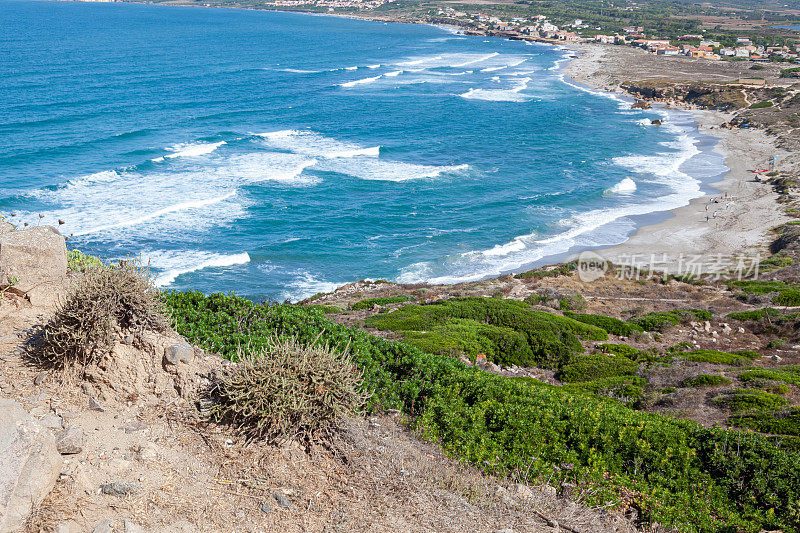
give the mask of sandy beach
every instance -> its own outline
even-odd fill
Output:
[[[712,191],[705,196],[692,200],[689,205],[671,211],[671,216],[662,222],[640,227],[625,243],[597,251],[600,256],[615,263],[648,265],[652,256],[672,273],[678,273],[688,256],[701,256],[711,262],[724,258],[768,256],[766,249],[771,230],[789,220],[777,202],[778,196],[770,185],[755,181],[751,169],[767,167],[770,156],[777,155],[776,171],[791,163],[786,161],[787,151],[778,147],[778,138],[759,129],[727,129],[718,127],[732,118],[731,114],[715,111],[693,110],[700,132],[720,139],[714,150],[723,155],[729,170],[722,180],[704,184]],[[686,62],[661,62],[662,58],[619,47],[609,47],[586,45],[572,48],[580,54],[564,67],[565,74],[575,81],[597,89],[614,90],[627,69],[637,70],[642,63],[660,62],[662,76],[680,76],[687,67]]]

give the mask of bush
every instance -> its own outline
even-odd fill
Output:
[[[532,310],[523,302],[512,300],[501,300],[490,298],[458,298],[424,305],[408,305],[391,313],[382,313],[366,319],[366,326],[382,330],[432,332],[432,336],[442,332],[441,327],[451,320],[459,318],[461,327],[471,321],[473,332],[485,336],[490,333],[500,333],[493,330],[480,328],[478,324],[486,324],[499,328],[505,328],[524,335],[528,347],[512,343],[517,352],[507,354],[506,360],[522,366],[530,366],[533,362],[541,366],[557,368],[576,354],[584,351],[579,339],[592,340],[605,340],[608,334],[602,329],[551,313]],[[410,336],[412,340],[421,336]]]
[[[142,268],[137,261],[128,261],[117,265],[88,268],[78,282],[69,292],[64,302],[58,305],[53,316],[44,328],[41,342],[35,347],[35,357],[44,365],[57,368],[74,366],[85,367],[102,359],[113,347],[115,327],[125,332],[133,332],[143,330],[164,331],[168,326],[165,310],[147,270]]]
[[[549,277],[556,277],[568,275],[572,275],[577,268],[577,262],[570,262],[558,266],[554,268],[547,268],[547,267],[524,272],[515,275],[515,278],[520,279],[541,279]]]
[[[337,314],[342,312],[342,309],[335,306],[330,305],[316,304],[311,304],[304,307],[317,309],[326,314]]]
[[[370,309],[377,304],[379,306],[404,302],[416,299],[415,297],[410,295],[398,295],[396,296],[380,297],[361,300],[351,306],[351,310],[359,310]]]
[[[761,432],[781,435],[800,436],[800,408],[791,408],[793,409],[767,412],[760,412],[734,415],[728,418],[727,423],[732,426],[750,429]]]
[[[740,321],[759,320],[768,317],[777,317],[781,314],[778,310],[771,308],[765,308],[756,310],[739,312],[734,312],[727,315],[727,318]]]
[[[713,350],[694,350],[687,352],[676,354],[688,361],[699,362],[703,362],[722,365],[742,365],[760,355],[755,352],[743,351],[731,353]]]
[[[787,345],[788,341],[785,339],[781,338],[778,338],[771,340],[766,346],[767,349],[774,349],[781,348]]]
[[[644,353],[644,352],[633,347],[625,344],[604,343],[597,345],[596,348],[602,352],[625,357],[633,361],[638,361]]]
[[[583,323],[592,325],[602,329],[612,335],[629,337],[636,333],[644,331],[639,325],[633,324],[611,317],[593,314],[583,314],[565,313],[566,316]]]
[[[563,311],[578,311],[582,310],[586,308],[587,304],[585,300],[581,294],[576,293],[566,295],[559,300],[559,309]]]
[[[708,311],[693,309],[681,309],[675,310],[649,313],[631,321],[646,331],[651,331],[662,332],[670,328],[679,324],[687,324],[692,321],[696,320],[700,321],[711,320],[712,314]]]
[[[770,101],[760,101],[762,102],[755,103],[750,106],[750,109],[758,109],[769,108],[773,106],[773,103]]]
[[[646,379],[634,376],[615,376],[581,382],[565,385],[565,388],[589,392],[598,396],[607,397],[621,402],[627,404],[632,404],[641,400],[644,395],[644,388],[647,384]]]
[[[402,409],[421,433],[458,458],[499,474],[522,473],[528,483],[569,481],[584,487],[589,505],[615,504],[625,495],[635,494],[632,503],[643,522],[657,522],[687,531],[718,531],[725,526],[744,531],[797,528],[800,524],[794,503],[800,498],[800,455],[786,448],[787,437],[778,439],[755,433],[703,427],[697,423],[629,409],[620,404],[563,387],[550,386],[531,379],[509,378],[467,367],[454,359],[427,354],[408,345],[379,338],[360,330],[331,322],[321,312],[288,305],[259,306],[235,296],[171,293],[164,297],[175,313],[177,331],[207,348],[235,358],[239,345],[262,345],[266,335],[296,336],[300,344],[322,342],[339,351],[351,348],[353,362],[362,370],[366,387],[373,392],[371,407]],[[566,472],[560,465],[571,462],[576,468]]]
[[[341,419],[363,406],[366,398],[362,388],[361,374],[348,355],[317,344],[301,345],[294,338],[269,339],[266,345],[253,353],[243,352],[238,353],[238,364],[228,366],[211,391],[214,403],[208,414],[213,421],[231,424],[250,439],[261,439],[275,443],[297,438],[309,442],[325,442],[333,435]]]
[[[800,289],[794,288],[789,288],[782,291],[775,297],[774,301],[776,304],[785,306],[792,307],[800,306]]]
[[[707,387],[731,384],[731,380],[723,376],[718,375],[701,374],[693,377],[684,379],[681,383],[681,387],[689,387],[693,388],[698,387]]]
[[[561,368],[556,376],[560,381],[568,383],[583,382],[612,377],[616,377],[634,374],[638,368],[638,365],[629,359],[619,356],[611,356],[603,354],[577,355],[571,362]]]
[[[746,383],[754,380],[763,379],[782,382],[795,385],[800,387],[800,365],[789,365],[789,366],[770,368],[771,369],[761,368],[752,368],[740,373],[737,377],[738,380]]]
[[[716,397],[713,401],[716,405],[730,408],[733,413],[756,410],[772,410],[780,408],[788,404],[787,400],[781,396],[754,389],[736,389],[727,394]]]
[[[772,300],[777,304],[787,306],[800,306],[800,284],[789,284],[779,281],[759,281],[736,281],[729,283],[729,287],[741,289],[744,294],[763,295],[773,293],[777,293]]]
[[[86,254],[77,249],[68,250],[68,268],[73,271],[79,272],[83,272],[91,268],[101,267],[105,265],[98,257]]]

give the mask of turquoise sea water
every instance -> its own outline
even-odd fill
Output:
[[[357,279],[456,282],[518,270],[578,249],[622,242],[646,216],[682,205],[701,193],[701,182],[725,170],[710,141],[698,136],[688,114],[630,110],[630,103],[613,95],[586,90],[558,72],[569,53],[551,46],[459,35],[442,28],[285,13],[137,5],[0,0],[0,212],[31,224],[62,222],[72,245],[110,259],[138,253],[149,260],[161,286],[237,292],[254,298],[297,299]],[[650,126],[653,118],[666,119],[665,127]]]

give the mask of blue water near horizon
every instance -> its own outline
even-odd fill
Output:
[[[457,35],[451,29],[292,13],[141,5],[0,0],[0,100],[0,212],[18,222],[58,224],[72,246],[108,259],[142,254],[162,287],[236,292],[253,298],[298,299],[359,279],[387,279],[405,282],[459,282],[520,270],[572,251],[622,243],[644,218],[687,204],[702,193],[702,182],[725,171],[723,160],[686,112],[630,109],[630,102],[612,94],[589,90],[565,78],[559,69],[570,52],[548,45]],[[656,118],[666,120],[663,127],[649,125]]]

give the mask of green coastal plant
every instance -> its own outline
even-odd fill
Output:
[[[709,311],[694,309],[676,309],[678,310],[652,312],[630,321],[646,331],[663,332],[672,327],[681,324],[687,324],[693,321],[701,321],[710,320],[712,315]]]
[[[416,297],[409,295],[399,295],[395,296],[379,297],[360,300],[351,306],[351,310],[359,310],[370,309],[375,306],[381,306],[391,304],[407,302],[416,299]]]
[[[83,272],[89,269],[101,267],[105,266],[102,260],[95,256],[84,253],[77,249],[68,250],[68,268],[73,271],[78,272]]]
[[[565,316],[583,323],[589,324],[600,328],[613,335],[620,336],[624,336],[628,337],[643,331],[642,327],[611,317],[594,314],[580,314],[565,312]]]
[[[691,388],[717,386],[730,384],[731,380],[723,376],[714,374],[699,374],[699,375],[689,378],[684,379],[681,383],[681,387],[689,387]]]
[[[422,436],[440,444],[449,453],[493,473],[506,474],[516,472],[530,483],[574,483],[583,488],[587,503],[612,506],[625,494],[636,494],[632,502],[642,520],[693,532],[710,532],[732,527],[747,532],[769,529],[792,531],[800,526],[795,502],[800,498],[800,456],[788,444],[789,437],[769,437],[757,433],[702,427],[697,423],[629,409],[620,403],[569,387],[555,387],[527,378],[509,378],[469,367],[452,358],[429,354],[408,345],[373,336],[363,331],[331,322],[318,310],[286,305],[257,305],[237,297],[190,292],[165,294],[179,333],[211,350],[235,358],[241,346],[257,347],[273,336],[296,338],[299,344],[322,343],[339,352],[349,348],[353,362],[363,373],[365,388],[372,392],[370,409],[402,409]],[[565,462],[575,466],[569,470],[560,468]]]

